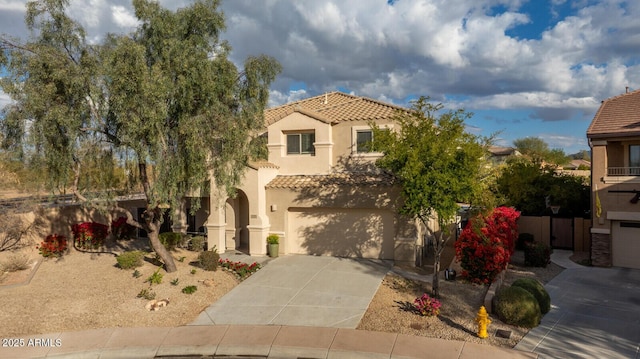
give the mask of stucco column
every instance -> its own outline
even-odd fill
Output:
[[[267,251],[266,238],[269,234],[271,226],[267,212],[266,192],[265,187],[277,174],[277,168],[261,167],[256,170],[258,171],[253,172],[254,176],[247,176],[247,184],[249,185],[244,188],[249,200],[249,224],[247,228],[249,232],[249,247],[250,255],[257,255],[261,256],[266,255]]]
[[[226,225],[225,220],[225,212],[224,203],[220,204],[214,196],[212,196],[210,202],[210,213],[206,223],[208,249],[217,248],[218,252],[224,252],[226,249],[226,240],[225,229]]]

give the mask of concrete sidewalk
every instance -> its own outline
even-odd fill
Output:
[[[269,260],[268,265],[247,279],[209,307],[191,324],[196,325],[218,325],[222,324],[311,326],[355,329],[392,264],[377,260],[353,259],[320,256],[290,255]]]
[[[208,358],[221,357],[282,358],[384,358],[404,359],[421,358],[446,359],[526,359],[537,358],[534,354],[480,344],[405,335],[336,328],[278,326],[187,326],[172,328],[132,328],[100,329],[77,332],[56,333],[24,337],[25,346],[13,348],[0,348],[0,358],[134,358],[138,359],[194,357]],[[25,345],[36,338],[39,344],[30,346]]]

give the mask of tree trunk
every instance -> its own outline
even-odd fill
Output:
[[[436,298],[440,298],[439,291],[439,282],[440,260],[440,255],[439,251],[435,250],[434,263],[434,268],[432,286],[432,296]]]
[[[148,234],[152,248],[161,259],[165,266],[165,270],[169,273],[177,271],[177,268],[173,259],[173,258],[167,249],[162,244],[159,239],[159,235],[158,230],[148,231]]]
[[[444,231],[441,226],[439,237],[435,242],[434,257],[434,266],[432,285],[432,296],[436,298],[440,298],[439,289],[439,279],[440,265],[441,255],[444,249],[444,247],[449,237],[444,238]]]

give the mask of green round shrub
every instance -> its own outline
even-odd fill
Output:
[[[203,251],[203,250],[205,246],[205,237],[203,236],[193,236],[190,241],[189,249],[192,251],[198,252]]]
[[[493,310],[501,321],[507,324],[521,327],[530,328],[536,327],[540,323],[541,317],[541,313],[539,305],[534,296],[526,290],[520,287],[514,286],[501,288],[496,294],[493,300]]]
[[[220,257],[216,250],[212,251],[204,251],[199,254],[198,259],[200,265],[204,270],[211,271],[216,271],[218,266]]]
[[[121,269],[130,269],[142,266],[143,262],[144,252],[140,251],[129,251],[121,254],[116,257],[118,265]]]
[[[534,296],[538,302],[541,312],[543,315],[549,312],[551,308],[551,301],[550,297],[548,293],[542,284],[537,280],[533,278],[522,278],[515,281],[512,286],[520,287],[526,290]]]
[[[525,266],[540,267],[545,267],[551,262],[550,257],[552,250],[550,246],[543,243],[537,242],[533,242],[531,243],[527,243],[524,250]]]
[[[159,234],[159,238],[160,242],[164,245],[167,250],[173,250],[177,247],[182,247],[184,240],[184,234],[177,232],[165,232]]]

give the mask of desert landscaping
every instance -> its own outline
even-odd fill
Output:
[[[16,252],[0,252],[0,263],[15,261],[16,256],[29,259],[28,269],[12,272],[4,272],[0,277],[0,304],[3,308],[0,318],[3,324],[0,333],[1,337],[15,337],[21,335],[83,330],[92,328],[181,326],[192,322],[203,310],[241,282],[233,273],[224,270],[206,271],[196,266],[197,253],[179,248],[172,252],[178,268],[177,272],[169,273],[159,270],[164,275],[160,284],[151,284],[146,280],[159,269],[151,252],[147,254],[143,265],[135,270],[119,269],[113,253],[87,253],[72,249],[60,257],[42,258],[33,244]],[[528,330],[507,325],[492,317],[491,332],[495,334],[498,329],[510,332],[509,339],[492,335],[484,340],[476,337],[477,324],[473,321],[489,287],[468,283],[460,279],[453,281],[441,281],[441,314],[435,317],[423,317],[412,310],[413,300],[424,292],[430,292],[430,269],[395,268],[398,270],[420,275],[425,281],[412,280],[390,273],[385,278],[358,327],[365,330],[401,333],[446,339],[469,341],[512,348]],[[507,283],[518,277],[534,277],[545,283],[563,270],[552,263],[545,268],[523,267],[521,253],[516,252],[505,278]],[[147,310],[150,299],[138,297],[144,290],[155,293],[155,299],[167,299],[169,304],[154,311]],[[187,286],[196,286],[197,290],[191,294],[181,292]],[[136,240],[129,245],[144,247],[145,240]]]

